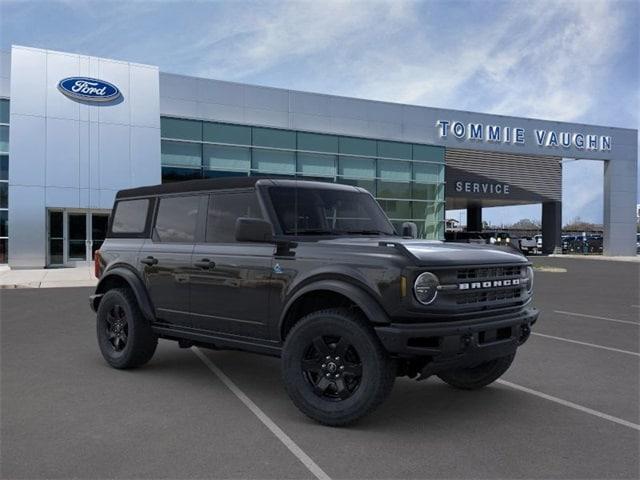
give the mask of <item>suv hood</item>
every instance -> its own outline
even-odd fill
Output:
[[[387,248],[396,248],[401,251],[406,249],[406,254],[412,257],[417,264],[423,266],[477,265],[502,264],[521,264],[527,261],[526,257],[514,249],[487,245],[456,243],[450,243],[432,240],[418,240],[395,237],[351,237],[326,240],[321,240],[320,243],[336,245]]]

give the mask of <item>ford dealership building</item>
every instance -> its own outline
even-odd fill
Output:
[[[638,130],[538,120],[381,102],[249,85],[163,73],[153,66],[53,51],[16,46],[0,55],[0,262],[17,268],[78,265],[88,261],[104,239],[110,209],[118,189],[196,178],[247,175],[283,175],[363,186],[375,196],[394,223],[416,222],[421,238],[443,239],[445,209],[466,209],[468,230],[481,230],[483,207],[532,204],[541,204],[544,250],[551,253],[560,246],[563,158],[592,159],[604,161],[604,253],[610,255],[635,255]]]

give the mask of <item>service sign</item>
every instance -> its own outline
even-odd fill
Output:
[[[58,89],[66,96],[78,100],[82,100],[90,102],[108,102],[118,99],[121,95],[120,90],[114,85],[108,82],[94,78],[84,77],[69,77],[61,80],[58,84]]]

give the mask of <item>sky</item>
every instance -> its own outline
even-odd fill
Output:
[[[13,44],[51,49],[157,65],[162,71],[299,90],[446,108],[638,129],[640,101],[639,72],[640,2],[634,0],[539,1],[535,0],[490,1],[256,1],[80,1],[22,1],[0,0],[0,48],[8,51]],[[563,164],[563,222],[577,218],[602,223],[603,164],[591,161],[571,161]],[[529,206],[484,209],[484,218],[494,224],[509,223],[524,218],[540,219],[541,206]],[[458,219],[457,211],[447,215]]]

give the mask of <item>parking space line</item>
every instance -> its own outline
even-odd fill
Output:
[[[562,337],[553,336],[540,333],[536,332],[532,332],[532,335],[543,337],[576,344],[602,349],[635,356],[640,357],[640,353],[609,347],[596,344],[569,339]]]
[[[201,360],[219,379],[260,421],[280,440],[317,479],[322,480],[331,480],[329,476],[279,427],[218,367],[197,347],[192,347],[192,350]]]
[[[620,323],[629,324],[640,326],[640,322],[636,322],[632,321],[616,319],[608,317],[597,316],[566,311],[554,310],[554,313],[557,313],[565,315],[581,317],[608,321]]]
[[[620,418],[609,415],[569,401],[534,390],[526,387],[503,380],[497,380],[498,383],[509,387],[559,404],[597,417],[634,429],[640,431],[640,425],[625,420]]]

